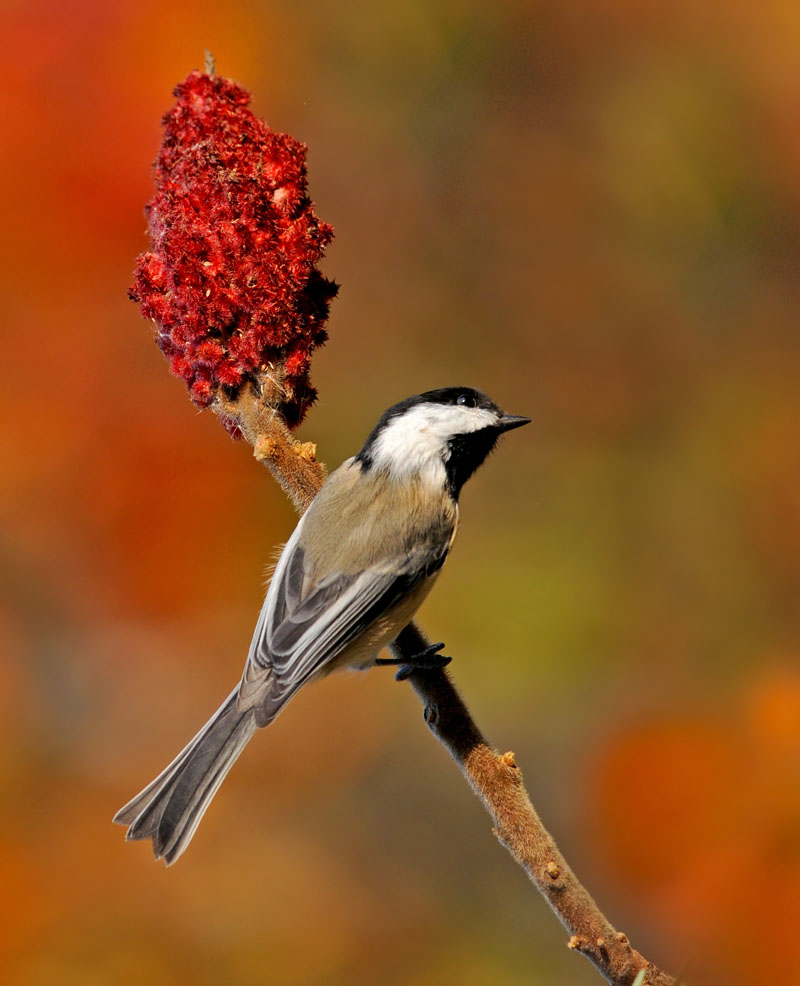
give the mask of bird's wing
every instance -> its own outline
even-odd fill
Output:
[[[255,630],[239,695],[239,706],[263,705],[263,715],[267,722],[298,688],[335,658],[349,643],[424,579],[427,573],[424,565],[405,564],[403,574],[375,565],[355,574],[338,573],[311,585],[303,551],[298,543],[302,520],[280,557]]]

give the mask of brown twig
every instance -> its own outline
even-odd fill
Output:
[[[242,390],[235,401],[227,401],[219,396],[211,408],[220,416],[236,423],[247,441],[253,446],[255,458],[265,464],[281,488],[291,501],[298,513],[303,514],[325,481],[326,469],[315,457],[316,449],[314,443],[299,443],[294,440],[281,417],[270,404],[275,402],[280,385],[272,377],[261,380],[260,394],[254,389]]]
[[[451,755],[493,820],[495,835],[538,888],[569,933],[568,947],[586,956],[613,986],[631,986],[639,973],[644,970],[643,986],[669,986],[676,981],[635,951],[626,935],[612,926],[574,874],[541,821],[532,804],[512,753],[500,754],[488,745],[445,670],[414,672],[408,678],[423,705],[425,720],[432,732]],[[325,468],[316,461],[314,445],[296,443],[278,415],[253,392],[242,393],[235,403],[220,403],[215,410],[236,421],[254,450],[255,457],[265,464],[300,514],[307,508],[325,480]],[[396,657],[406,660],[421,652],[430,642],[413,623],[403,630],[391,648]]]
[[[570,934],[568,947],[584,954],[609,981],[617,986],[631,986],[640,970],[645,970],[644,985],[667,986],[675,981],[647,960],[632,946],[627,936],[612,926],[569,866],[532,805],[513,753],[500,754],[488,745],[446,672],[438,671],[412,673],[408,679],[423,704],[425,720],[433,733],[449,752],[493,819],[495,835],[527,873]],[[430,643],[414,623],[399,635],[393,647],[399,656],[418,654]]]

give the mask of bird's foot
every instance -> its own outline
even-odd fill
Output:
[[[451,662],[452,658],[438,653],[446,645],[442,642],[431,645],[409,659],[408,657],[398,658],[376,659],[376,664],[381,666],[396,665],[400,666],[395,676],[396,681],[406,680],[412,673],[422,670],[439,670]]]

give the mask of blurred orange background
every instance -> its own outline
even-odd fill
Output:
[[[491,740],[516,752],[539,810],[574,866],[614,922],[653,960],[695,984],[800,983],[800,671],[800,332],[800,6],[784,0],[705,2],[414,0],[408,4],[45,0],[10,0],[2,9],[3,362],[0,722],[0,980],[13,986],[239,984],[595,984],[598,974],[565,948],[564,931],[494,839],[480,807],[424,727],[416,700],[388,671],[335,678],[306,690],[236,765],[186,856],[168,872],[109,822],[112,814],[177,752],[238,678],[262,594],[263,566],[294,525],[290,507],[248,451],[192,406],[126,294],[136,254],[146,246],[143,208],[171,90],[212,49],[220,71],[250,88],[259,115],[309,144],[310,186],[319,214],[338,230],[324,270],[343,285],[313,377],[322,397],[300,432],[333,465],[356,450],[385,405],[428,387],[469,382],[535,423],[509,439],[464,492],[460,541],[420,621],[454,656],[454,677]]]

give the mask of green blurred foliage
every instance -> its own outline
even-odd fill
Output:
[[[432,984],[597,983],[595,972],[565,949],[562,930],[494,840],[481,810],[424,728],[414,698],[387,673],[337,677],[305,691],[236,766],[185,859],[167,873],[109,823],[110,817],[196,730],[240,672],[270,555],[294,525],[290,508],[243,447],[190,405],[125,294],[135,256],[145,245],[142,211],[170,89],[212,49],[219,69],[253,90],[255,111],[309,144],[310,186],[320,214],[338,229],[325,269],[343,285],[314,374],[322,398],[301,431],[332,465],[353,452],[386,404],[431,386],[470,382],[535,423],[509,439],[464,493],[460,541],[420,619],[454,656],[454,675],[493,741],[516,750],[539,809],[599,901],[649,956],[695,983],[800,982],[800,949],[792,920],[800,887],[800,607],[800,347],[798,343],[800,8],[788,3],[632,3],[627,0],[304,4],[14,0],[3,7],[2,177],[5,362],[0,510],[3,592],[0,676],[0,971],[12,986],[87,984]]]

